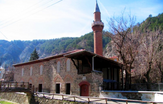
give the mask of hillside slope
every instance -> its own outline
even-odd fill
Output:
[[[149,16],[146,20],[139,24],[139,23],[135,26],[134,27],[134,28],[138,28],[140,31],[145,32],[147,32],[144,30],[154,31],[158,30],[162,30],[163,32],[163,13],[159,14],[158,16],[152,17],[152,15],[149,15]],[[106,49],[104,51],[104,56],[107,57],[117,56],[116,53],[116,51],[114,47],[116,47],[112,45],[114,44],[110,42],[110,43],[106,45]]]
[[[93,52],[93,41],[93,32],[91,32],[89,33],[84,35],[78,38],[71,38],[71,37],[55,39],[46,40],[42,40],[24,41],[18,40],[12,41],[0,40],[0,66],[7,67],[12,65],[12,64],[24,62],[28,62],[30,57],[30,55],[36,47],[36,49],[40,58],[42,58],[53,55],[62,53],[76,49],[80,49],[83,48],[89,51]],[[110,39],[111,38],[106,37],[106,33],[104,30],[103,35],[103,47],[106,47],[106,44],[109,43]]]

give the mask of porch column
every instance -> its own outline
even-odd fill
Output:
[[[122,78],[122,91],[124,89],[124,85],[123,80],[124,79],[123,76],[123,68],[121,68],[122,72],[121,70]]]

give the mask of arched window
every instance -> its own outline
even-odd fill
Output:
[[[67,59],[67,71],[70,71],[70,59]]]
[[[30,76],[32,76],[32,67],[30,67]]]
[[[22,68],[22,76],[24,76],[24,68]]]
[[[59,74],[60,70],[60,61],[58,61],[57,64],[57,71]]]
[[[41,65],[40,68],[40,75],[42,75],[43,71],[43,65]]]

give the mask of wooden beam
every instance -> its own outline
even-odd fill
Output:
[[[79,73],[79,67],[78,64],[77,66],[75,62],[71,57],[71,60],[78,71]]]
[[[86,56],[85,58],[87,61],[90,67],[91,69],[92,67],[92,66],[88,58]]]

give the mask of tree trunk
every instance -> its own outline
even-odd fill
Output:
[[[127,72],[129,71],[126,71],[125,82],[125,90],[129,90],[130,88],[130,76],[131,74]]]
[[[163,72],[161,72],[161,83],[163,83]]]
[[[147,79],[146,86],[148,91],[152,90],[151,89],[151,87],[150,83],[151,85],[150,77],[151,65],[152,62],[149,62],[149,68],[146,74],[145,75]]]
[[[146,85],[148,91],[152,90],[151,89],[151,84],[150,86],[151,83],[150,82],[149,73],[147,72],[146,76],[147,80]]]

